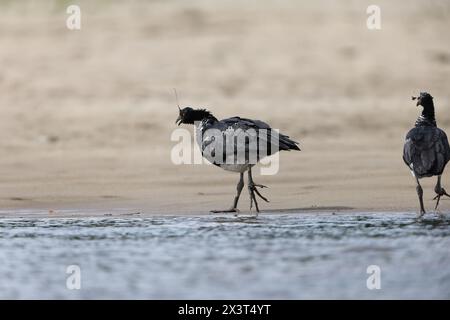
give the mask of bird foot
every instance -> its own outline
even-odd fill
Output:
[[[432,199],[435,200],[436,200],[435,211],[437,210],[439,203],[441,197],[444,196],[450,197],[450,195],[446,192],[444,188],[439,189],[441,190],[435,190],[435,191],[437,195]]]
[[[416,218],[419,219],[420,219],[427,213],[423,210],[421,210],[420,213],[418,213]]]
[[[253,204],[254,203],[255,204],[256,212],[258,213],[260,212],[259,209],[258,203],[256,199],[256,195],[257,195],[263,200],[266,202],[269,202],[269,200],[260,193],[257,188],[266,188],[268,187],[263,185],[257,184],[252,183],[248,185],[248,188],[250,196],[250,210],[252,210]]]
[[[445,217],[444,213],[439,210],[435,210],[434,214],[435,213],[439,218],[444,218]]]
[[[254,187],[265,188],[269,188],[267,186],[259,184],[252,184],[250,185]]]

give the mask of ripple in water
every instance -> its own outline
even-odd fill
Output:
[[[418,222],[412,214],[356,214],[335,215],[318,213],[314,214],[286,214],[262,215],[257,219],[250,217],[216,216],[128,218],[14,219],[0,219],[0,298],[52,298],[61,299],[74,298],[91,299],[95,298],[206,299],[296,299],[323,298],[384,299],[399,298],[450,298],[450,217],[441,218],[430,215]],[[67,290],[66,285],[66,267],[77,264],[81,269],[81,290]],[[381,290],[368,290],[366,286],[367,275],[366,270],[369,265],[378,265],[381,269]]]

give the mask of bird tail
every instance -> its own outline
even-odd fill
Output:
[[[294,150],[301,151],[301,150],[298,145],[300,143],[289,138],[290,137],[282,134],[280,134],[279,137],[279,149],[282,150],[287,150],[285,151]]]

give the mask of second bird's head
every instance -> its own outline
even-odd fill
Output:
[[[417,97],[413,96],[412,99],[412,100],[416,100],[417,98],[417,106],[421,106],[425,107],[429,106],[433,104],[433,98],[429,93],[425,92],[421,92],[419,96]]]
[[[184,124],[193,124],[197,121],[201,121],[206,118],[211,117],[213,117],[211,113],[205,109],[194,109],[190,107],[186,107],[182,109],[179,108],[179,113],[178,117],[175,122],[177,125]]]

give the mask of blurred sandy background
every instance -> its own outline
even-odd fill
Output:
[[[366,9],[373,1],[166,1],[0,1],[0,207],[4,215],[23,209],[55,210],[116,209],[124,212],[163,213],[206,212],[210,209],[228,208],[233,198],[238,175],[210,166],[174,166],[170,160],[170,151],[175,143],[169,140],[177,114],[172,88],[177,87],[182,105],[207,107],[219,118],[237,115],[264,120],[301,142],[302,152],[281,153],[281,171],[275,176],[255,176],[255,181],[270,186],[264,192],[272,203],[260,203],[262,210],[278,209],[348,207],[364,210],[416,210],[418,205],[414,182],[401,157],[404,137],[420,113],[410,96],[426,89],[435,97],[438,125],[450,132],[450,46],[448,35],[450,28],[450,3],[446,1],[375,1],[381,8],[382,30],[376,31],[366,29]],[[66,27],[66,6],[79,3],[82,11],[82,30],[70,32]],[[431,212],[434,178],[423,181],[427,209]],[[245,188],[239,206],[248,211],[248,196]],[[444,188],[450,189],[448,168],[443,180]],[[442,211],[450,210],[450,201],[442,201]]]

